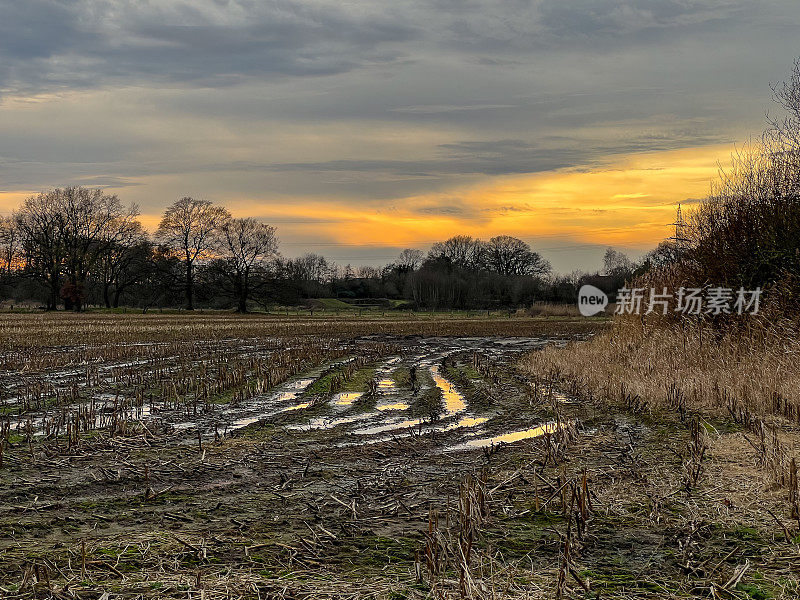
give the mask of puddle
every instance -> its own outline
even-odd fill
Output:
[[[377,411],[388,411],[403,410],[407,410],[411,407],[407,403],[401,402],[397,402],[391,403],[376,406]]]
[[[251,416],[238,420],[231,424],[228,428],[230,430],[234,430],[243,428],[255,423],[260,420],[260,416]]]
[[[301,410],[310,407],[312,403],[308,401],[284,407],[273,411],[257,413],[249,416],[243,417],[227,425],[227,431],[230,432],[243,428],[279,413]],[[297,395],[293,393],[290,398],[293,398]],[[176,429],[183,428],[176,425]]]
[[[446,436],[447,441],[458,445],[447,449],[472,449],[537,437],[556,430],[555,423],[545,423],[528,429],[499,434],[491,438],[481,427],[492,417],[469,414],[466,399],[444,373],[441,360],[454,352],[476,349],[499,355],[542,346],[553,341],[540,339],[470,338],[460,339],[430,338],[408,342],[405,346],[402,357],[393,357],[381,363],[374,373],[378,393],[374,407],[367,412],[356,412],[352,407],[365,393],[361,391],[340,392],[331,396],[324,414],[310,415],[287,427],[296,431],[336,428],[336,441],[349,445],[371,444],[406,435],[425,435],[458,430],[455,434]],[[179,410],[164,410],[146,403],[136,408],[114,394],[98,394],[97,418],[106,420],[113,417],[115,405],[117,414],[132,419],[151,420],[158,417],[179,431],[199,429],[205,434],[217,425],[220,431],[231,432],[280,415],[305,410],[314,404],[303,394],[327,367],[317,367],[265,393],[234,404],[217,405],[207,413],[192,417]],[[410,414],[411,395],[397,385],[392,375],[399,364],[415,365],[419,373],[429,372],[434,385],[442,392],[443,409],[439,420],[432,422],[426,418],[412,418]],[[120,371],[150,362],[136,360],[100,367],[102,372],[115,378],[114,368]],[[65,369],[56,375],[56,380],[80,379],[85,373],[84,369]],[[167,372],[172,367],[163,365],[166,359],[156,359],[153,367]],[[557,402],[568,402],[569,398],[554,391],[553,396]],[[35,417],[32,424],[37,430],[42,427]],[[348,359],[327,364],[347,364]]]
[[[501,434],[492,437],[469,440],[457,446],[450,448],[450,450],[458,450],[482,448],[504,443],[508,444],[527,439],[535,438],[558,430],[560,426],[557,422],[549,422],[535,427]]]
[[[313,377],[308,377],[306,378],[301,378],[284,385],[286,389],[294,390],[298,390],[298,393],[304,390],[314,382],[315,378]]]
[[[383,393],[390,393],[396,391],[396,385],[393,379],[389,378],[383,378],[378,381],[378,390]]]
[[[331,401],[332,405],[341,407],[346,406],[351,406],[353,403],[364,395],[364,392],[342,392],[334,395]]]
[[[352,431],[352,434],[361,436],[378,434],[390,431],[414,428],[418,429],[422,426],[421,432],[423,435],[436,432],[445,432],[463,428],[470,428],[479,426],[489,420],[489,417],[482,417],[466,416],[457,421],[444,425],[439,425],[433,424],[423,419],[405,419],[397,418],[379,425],[364,428]],[[379,438],[363,443],[373,443],[392,438]]]
[[[434,428],[438,431],[448,431],[456,429],[477,427],[488,421],[490,417],[473,417],[467,416],[454,423],[451,424],[443,428]]]
[[[243,406],[224,409],[220,415],[223,419],[248,410],[257,410],[258,412],[239,418],[226,426],[228,431],[234,431],[281,413],[300,410],[307,408],[312,405],[310,401],[302,402],[288,406],[276,407],[275,404],[283,404],[295,401],[302,392],[315,381],[315,377],[305,377],[284,384],[282,390],[261,398],[249,401]],[[185,429],[179,424],[175,424],[175,429]]]
[[[415,419],[405,420],[397,418],[383,424],[359,429],[350,432],[355,435],[362,436],[372,435],[389,431],[394,430],[406,429],[419,426],[422,421],[421,419]]]
[[[304,402],[294,405],[288,407],[284,407],[280,412],[286,412],[304,409],[310,407],[312,403],[310,401]]]
[[[319,429],[332,429],[341,425],[345,425],[372,418],[380,413],[372,412],[370,413],[362,413],[346,417],[335,418],[327,417],[317,417],[312,419],[306,424],[296,424],[287,426],[287,429],[299,431],[307,431]]]
[[[421,429],[420,434],[449,431],[462,428],[475,427],[486,422],[489,417],[482,417],[466,416],[458,421],[446,424],[433,424],[425,418],[408,419],[399,416],[394,418],[388,417],[378,423],[349,432],[350,435],[361,436],[368,436],[391,432],[398,432],[414,428]],[[442,376],[438,365],[428,366],[431,375],[436,386],[441,390],[445,409],[441,416],[445,420],[465,411],[467,407],[463,396],[448,379]],[[411,405],[401,400],[393,400],[380,404],[375,407],[378,413],[371,413],[370,417],[380,413],[409,410]],[[391,379],[386,378],[379,381],[379,389],[383,391],[390,390],[396,390],[395,382]],[[378,438],[357,442],[357,444],[374,443],[382,441],[388,438]]]
[[[457,391],[455,387],[451,382],[441,375],[439,365],[430,367],[430,372],[435,384],[441,390],[445,406],[445,414],[449,416],[462,412],[466,409],[466,404],[463,395]]]
[[[488,421],[490,417],[464,417],[458,421],[443,426],[431,425],[423,425],[420,433],[419,429],[421,420],[410,420],[402,421],[389,425],[366,428],[352,432],[358,435],[368,435],[378,433],[385,433],[389,431],[400,433],[407,432],[412,429],[415,429],[417,434],[424,435],[441,432],[446,432],[458,429],[476,427]],[[386,442],[396,439],[396,436],[381,436],[353,443],[349,442],[336,445],[340,447],[351,446],[360,446],[369,445]]]

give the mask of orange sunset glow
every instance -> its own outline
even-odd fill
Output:
[[[235,216],[254,216],[279,225],[281,237],[318,248],[334,245],[347,247],[363,245],[375,248],[422,247],[462,232],[484,238],[511,232],[530,241],[533,245],[556,250],[568,249],[574,244],[609,245],[644,251],[653,247],[670,233],[677,203],[690,203],[708,194],[710,184],[728,164],[733,147],[728,145],[714,145],[705,147],[638,154],[610,159],[607,164],[585,169],[489,178],[474,184],[445,191],[393,199],[385,208],[361,206],[335,199],[298,201],[291,204],[257,199],[223,199]],[[0,210],[11,213],[31,191],[0,193]],[[149,231],[156,231],[161,214],[144,212],[140,218]],[[451,212],[436,212],[440,205],[458,209]],[[117,192],[125,200],[126,188]]]
[[[606,165],[589,169],[491,178],[469,186],[440,192],[393,199],[386,208],[379,209],[333,200],[311,200],[285,204],[254,199],[227,200],[226,204],[235,215],[254,216],[279,224],[281,235],[315,244],[368,245],[375,247],[421,247],[462,232],[483,238],[510,232],[547,247],[569,247],[569,243],[609,245],[648,250],[669,234],[677,204],[691,202],[708,194],[710,183],[729,162],[732,146],[716,145],[700,148],[637,154],[611,161]],[[142,219],[146,226],[155,229],[161,216],[144,214]],[[437,213],[435,206],[457,207],[458,211]]]

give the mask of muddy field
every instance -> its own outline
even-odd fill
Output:
[[[335,597],[339,598],[774,597],[796,593],[796,546],[762,507],[771,506],[780,524],[783,498],[752,463],[747,444],[730,422],[704,423],[700,434],[679,415],[655,415],[636,406],[602,406],[552,376],[532,376],[518,370],[519,359],[545,346],[584,339],[604,323],[577,319],[399,319],[357,320],[147,316],[58,317],[33,315],[7,318],[2,328],[2,465],[0,469],[0,593],[2,597],[117,598],[232,598]]]

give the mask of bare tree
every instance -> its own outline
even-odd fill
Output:
[[[223,258],[230,267],[237,304],[237,312],[243,313],[247,312],[247,302],[250,296],[251,276],[255,270],[264,266],[270,259],[274,258],[277,252],[277,240],[275,234],[275,228],[252,218],[225,219],[220,228],[220,243],[219,247]]]
[[[194,310],[193,299],[194,269],[196,261],[208,255],[214,248],[216,244],[215,234],[220,226],[231,217],[225,208],[215,205],[208,201],[195,199],[190,197],[183,197],[176,201],[165,211],[156,234],[158,240],[179,254],[184,262],[185,278],[186,310]]]
[[[517,238],[505,235],[492,237],[484,246],[484,260],[488,269],[501,275],[508,276],[533,275],[542,275],[550,272],[550,264],[537,253],[532,250],[528,244]]]
[[[330,275],[336,271],[336,265],[328,261],[324,256],[314,253],[307,253],[299,257],[283,261],[282,268],[285,276],[289,279],[300,282],[312,282],[322,284],[330,282]]]
[[[58,210],[51,194],[42,193],[25,199],[16,215],[17,224],[23,238],[23,249],[27,266],[31,271],[40,273],[46,280],[49,289],[47,304],[48,310],[56,310],[59,303],[60,281],[63,266],[64,244],[64,219]]]
[[[102,259],[115,244],[126,241],[132,232],[142,228],[137,219],[139,212],[136,204],[125,209],[117,196],[104,194],[101,189],[67,188],[59,190],[60,210],[65,214],[66,265],[73,296],[65,295],[65,307],[81,310],[84,296],[86,279]]]
[[[420,249],[405,248],[400,254],[394,263],[397,268],[403,271],[414,271],[421,265],[424,259],[424,254]]]
[[[796,274],[800,271],[800,60],[797,60],[787,82],[773,88],[775,102],[783,109],[782,116],[770,118],[768,128],[760,138],[738,148],[732,157],[730,167],[721,172],[708,197],[700,202],[690,215],[687,228],[688,249],[678,265],[670,265],[679,275],[682,283],[701,285],[711,282],[717,285],[743,286],[747,288],[763,287],[781,280],[793,292],[784,298],[799,298]]]
[[[380,270],[373,266],[365,265],[358,267],[356,274],[357,278],[364,279],[379,279],[381,275]]]
[[[87,277],[110,246],[130,229],[137,226],[138,207],[132,205],[125,209],[117,196],[104,194],[103,190],[69,186],[27,198],[16,215],[16,221],[23,238],[23,245],[29,266],[45,274],[50,288],[48,308],[55,309],[61,295],[67,309],[81,310]],[[61,286],[62,273],[68,280]]]
[[[677,264],[681,258],[681,253],[679,248],[676,244],[669,240],[664,240],[658,244],[658,246],[646,254],[643,261],[644,265],[649,268],[662,269]]]
[[[483,243],[479,240],[466,235],[457,235],[443,242],[437,242],[431,248],[428,254],[428,260],[439,260],[443,259],[447,260],[456,267],[467,269],[479,269],[483,263],[485,249]]]
[[[779,147],[785,151],[791,148],[796,153],[800,148],[800,57],[794,63],[789,78],[780,84],[772,86],[773,100],[782,110],[781,116],[768,118],[769,127],[763,136],[770,142],[771,147]]]
[[[0,267],[6,276],[10,276],[15,266],[19,260],[20,248],[21,244],[19,227],[14,216],[10,216],[0,218]]]
[[[607,247],[604,256],[604,271],[606,275],[619,276],[629,274],[635,269],[635,265],[626,254],[611,247]]]
[[[138,220],[126,225],[122,224],[113,230],[107,249],[101,257],[98,277],[102,284],[103,300],[107,308],[118,307],[120,296],[124,290],[135,282],[143,269],[132,269],[135,264],[142,265],[149,257],[149,252],[153,249],[146,234]]]

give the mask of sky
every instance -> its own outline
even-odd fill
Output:
[[[796,40],[800,4],[795,0],[428,0],[271,0],[114,0],[0,0],[0,213],[9,214],[27,195],[66,185],[100,186],[139,206],[145,226],[154,230],[166,205],[186,194],[226,205],[235,216],[257,216],[276,226],[283,255],[319,252],[341,264],[384,264],[406,247],[423,248],[455,234],[518,236],[549,260],[557,272],[598,269],[608,245],[639,256],[669,234],[678,201],[689,205],[708,194],[710,182],[726,164],[735,145],[764,129],[766,111],[774,112],[769,85],[784,80],[800,50]]]

